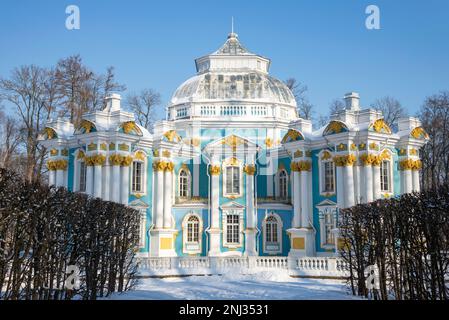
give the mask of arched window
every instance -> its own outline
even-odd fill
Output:
[[[281,170],[279,174],[279,195],[280,199],[284,200],[287,199],[288,195],[288,190],[287,173],[285,170]]]
[[[391,164],[389,160],[383,160],[380,165],[380,180],[381,192],[391,192]]]
[[[182,223],[183,237],[183,253],[190,254],[200,254],[202,249],[202,232],[203,226],[201,217],[195,213],[190,213],[185,216]]]
[[[199,243],[199,220],[197,216],[190,216],[190,217],[187,222],[187,243]]]
[[[263,224],[263,249],[265,253],[272,254],[277,254],[282,252],[282,221],[278,215],[274,213],[271,213],[264,219]]]
[[[143,193],[144,191],[143,175],[144,175],[143,169],[143,165],[144,163],[140,161],[133,161],[132,166],[132,192],[135,193]]]
[[[273,216],[271,216],[266,219],[265,229],[265,233],[266,239],[267,244],[273,243],[277,243],[278,241],[278,229],[277,231],[278,226],[277,219]]]
[[[186,170],[182,169],[179,173],[178,193],[178,196],[181,198],[188,198],[190,195],[190,179],[189,174]]]

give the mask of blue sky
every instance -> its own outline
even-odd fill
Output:
[[[449,0],[408,1],[320,0],[299,1],[275,0],[245,1],[239,0],[213,1],[209,0],[119,1],[94,0],[86,1],[31,1],[0,1],[0,76],[7,76],[14,67],[26,64],[53,66],[59,58],[79,53],[87,65],[99,72],[110,65],[115,66],[118,80],[127,85],[129,92],[149,87],[160,92],[165,104],[179,84],[195,74],[194,59],[217,49],[225,41],[230,29],[231,16],[235,16],[235,29],[244,45],[253,52],[269,57],[272,61],[271,74],[280,79],[294,77],[309,86],[308,96],[318,113],[325,114],[331,101],[349,91],[360,92],[362,105],[367,106],[379,97],[390,95],[398,98],[411,114],[415,114],[426,96],[449,89]],[[66,5],[77,4],[81,12],[81,30],[68,31],[65,27]],[[378,5],[381,13],[381,30],[366,30],[365,25],[365,8],[370,4]],[[159,115],[163,115],[162,106]]]

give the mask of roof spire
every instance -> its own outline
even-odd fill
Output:
[[[234,32],[234,18],[232,15],[231,20],[231,32],[232,33],[228,34],[228,39],[235,39],[239,36],[235,33]]]

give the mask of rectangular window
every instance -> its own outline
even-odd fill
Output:
[[[333,244],[334,242],[334,237],[332,231],[332,230],[335,226],[334,225],[334,218],[332,214],[326,214],[325,217],[325,228],[326,240],[326,244]]]
[[[80,173],[79,178],[79,191],[81,192],[85,192],[86,190],[86,167],[85,162],[81,161],[83,162],[79,162]]]
[[[239,244],[240,242],[240,230],[239,219],[239,215],[234,215],[232,214],[227,216],[226,220],[227,224],[226,242],[229,244]]]
[[[143,190],[142,185],[143,187],[142,180],[142,163],[140,162],[135,161],[134,163],[133,161],[133,165],[132,172],[133,170],[132,180],[132,192],[143,192]]]
[[[390,168],[390,162],[388,161],[382,161],[380,168],[380,176],[381,182],[380,180],[381,186],[381,192],[390,192],[390,179],[391,175]]]
[[[324,188],[323,192],[334,192],[335,189],[334,184],[334,166],[333,162],[329,161],[325,161],[327,162],[324,162]]]
[[[233,166],[231,167],[227,167],[226,170],[226,194],[240,194],[240,168],[238,167]]]

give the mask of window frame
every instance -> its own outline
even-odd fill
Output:
[[[203,223],[202,219],[200,215],[194,212],[189,212],[191,213],[186,214],[183,220],[182,225],[182,231],[183,235],[182,248],[183,253],[191,255],[198,254],[202,254],[203,227]],[[192,222],[188,221],[193,217],[197,219],[196,226],[197,224],[197,229],[198,241],[194,242],[195,241],[189,241],[188,236],[189,236],[188,232],[189,224]]]
[[[286,170],[285,169],[281,169],[278,173],[278,183],[279,193],[278,191],[279,198],[280,200],[284,200],[284,201],[288,200],[289,192],[289,176]],[[284,183],[282,183],[282,180],[284,180]]]
[[[78,189],[77,191],[84,193],[86,192],[87,188],[87,166],[84,160],[79,160],[78,163],[79,174],[78,175]],[[84,187],[85,188],[80,188],[82,187],[82,184]],[[81,178],[84,177],[84,179]]]
[[[244,179],[242,162],[235,158],[232,158],[225,160],[222,166],[223,173],[222,178],[223,197],[233,199],[239,198],[243,196],[243,179]],[[232,168],[231,179],[232,177],[231,186],[232,190],[236,185],[232,182],[234,182],[234,173],[237,169],[238,175],[238,179],[237,185],[239,189],[238,192],[234,192],[234,189],[231,193],[227,191],[228,175],[228,169]]]
[[[191,176],[190,171],[184,168],[181,168],[178,173],[177,186],[177,191],[178,189],[177,196],[178,198],[183,199],[189,199],[191,196]],[[181,176],[184,172],[185,173],[186,185],[186,194],[185,196],[181,195],[181,190],[182,192],[181,185]]]
[[[283,223],[281,217],[277,214],[273,212],[269,212],[271,213],[267,214],[262,223],[263,239],[263,253],[271,255],[278,254],[282,253],[283,237],[283,232],[282,234],[283,227]],[[273,225],[273,223],[268,221],[268,219],[275,219],[276,223],[276,229],[277,241],[268,242],[267,235],[268,237],[267,228],[268,225]],[[270,246],[274,246],[277,245],[277,248],[270,249]],[[269,230],[272,231],[274,230]]]
[[[147,194],[147,167],[148,169],[147,162],[147,155],[145,151],[138,149],[134,154],[133,160],[131,164],[130,173],[129,186],[130,194],[132,195],[143,196]],[[140,191],[136,190],[134,190],[134,163],[141,163],[141,189]],[[144,155],[144,159],[137,158],[136,155],[137,153],[141,153]]]
[[[321,248],[327,249],[327,250],[335,248],[335,230],[337,227],[337,205],[327,205],[325,206],[321,206],[317,207],[319,212],[320,241]],[[330,224],[327,219],[326,219],[329,215],[332,218]],[[333,241],[328,242],[329,235]],[[332,227],[328,228],[329,224]]]
[[[379,177],[380,179],[379,184],[380,182],[380,189],[381,193],[386,194],[390,194],[393,192],[392,179],[393,170],[392,165],[392,161],[387,159],[383,159],[385,160],[382,160],[379,167],[380,173]],[[384,189],[385,182],[384,180],[385,176],[387,179],[386,183],[388,188],[389,189]],[[387,175],[384,174],[384,169],[386,168],[387,170]]]
[[[73,186],[73,190],[76,192],[86,193],[87,187],[87,167],[84,159],[82,158],[78,158],[80,153],[86,154],[84,153],[86,152],[82,149],[77,149],[73,155],[75,160],[74,163],[74,173]],[[84,163],[85,169],[84,186],[84,190],[80,190],[81,169],[81,163]]]
[[[332,153],[328,150],[324,150],[318,155],[319,157],[319,181],[320,195],[328,197],[336,194],[336,168],[335,164],[333,160]],[[326,190],[326,164],[331,164],[333,172],[332,182],[333,186],[333,190]],[[325,152],[331,154],[331,157],[327,159],[322,159],[323,153]]]
[[[243,243],[243,235],[244,231],[243,226],[243,209],[237,209],[231,208],[233,209],[223,209],[222,212],[223,240],[222,238],[223,247],[227,248],[231,248],[233,249],[242,247]],[[237,217],[237,220],[231,222],[232,228],[233,233],[236,233],[238,237],[238,242],[229,242],[228,239],[229,224],[228,220],[228,216],[233,216]],[[238,227],[237,232],[234,231],[236,226]]]

